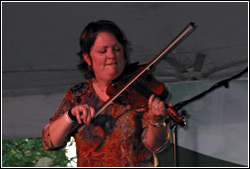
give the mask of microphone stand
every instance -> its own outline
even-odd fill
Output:
[[[229,81],[233,80],[234,79],[238,78],[248,71],[248,67],[246,67],[243,71],[233,76],[232,77],[218,82],[211,87],[205,91],[195,96],[194,97],[184,101],[178,103],[174,106],[172,107],[177,113],[178,115],[178,110],[179,110],[184,106],[194,101],[203,97],[207,94],[220,87],[224,86],[225,88],[229,88]],[[186,113],[182,112],[181,116],[183,117],[183,121],[179,123],[173,120],[171,120],[171,118],[166,120],[166,122],[169,122],[169,120],[173,121],[174,124],[171,126],[170,127],[171,131],[173,128],[174,132],[172,132],[173,151],[174,153],[174,166],[177,167],[178,167],[178,159],[177,142],[177,126],[178,124],[182,127],[186,125],[186,118],[185,120]]]
[[[188,104],[193,101],[199,99],[203,97],[207,94],[211,92],[217,88],[224,86],[225,88],[229,88],[229,81],[233,80],[234,79],[238,78],[248,71],[248,67],[246,67],[243,71],[235,75],[230,78],[220,81],[215,84],[207,90],[201,93],[190,99],[180,102],[173,107],[174,110],[177,111],[183,107],[184,105]]]
[[[174,156],[174,166],[177,167],[178,165],[178,158],[177,143],[177,123],[175,123],[172,127],[173,131],[174,130],[173,134],[174,132],[173,141],[173,148],[174,152],[173,150]]]

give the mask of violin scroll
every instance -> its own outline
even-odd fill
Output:
[[[187,123],[186,124],[186,119],[184,115],[180,115],[182,116],[178,115],[178,114],[172,107],[168,107],[167,110],[167,112],[174,121],[174,122],[178,123],[181,127],[184,127]]]

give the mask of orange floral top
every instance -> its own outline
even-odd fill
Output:
[[[75,86],[68,91],[63,100],[59,108],[49,122],[43,129],[41,137],[43,146],[45,150],[57,150],[65,147],[71,136],[75,137],[77,157],[77,166],[82,167],[127,167],[131,166],[135,167],[144,166],[154,166],[154,161],[153,154],[146,145],[146,135],[148,123],[147,118],[147,111],[139,111],[131,108],[130,104],[118,104],[114,103],[108,106],[103,113],[95,118],[89,126],[80,126],[77,122],[74,126],[71,133],[67,137],[65,144],[60,147],[54,147],[50,139],[49,128],[50,124],[64,114],[72,107],[79,104],[88,104],[96,109],[100,107],[103,103],[95,93],[90,81],[88,81]]]

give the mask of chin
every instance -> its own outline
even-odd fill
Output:
[[[110,74],[110,79],[113,80],[117,78],[120,74],[112,74],[111,76]]]
[[[122,70],[115,68],[116,69],[111,69],[106,72],[105,74],[108,78],[109,77],[110,80],[113,80],[117,78],[122,72]]]
[[[112,81],[113,80],[115,79],[122,73],[117,72],[113,72],[115,73],[111,73],[108,75]]]

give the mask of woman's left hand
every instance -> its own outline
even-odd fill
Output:
[[[154,123],[161,123],[165,121],[167,115],[166,106],[165,108],[165,103],[158,98],[159,97],[155,97],[155,95],[151,95],[148,101],[149,113],[149,117],[151,122]]]

